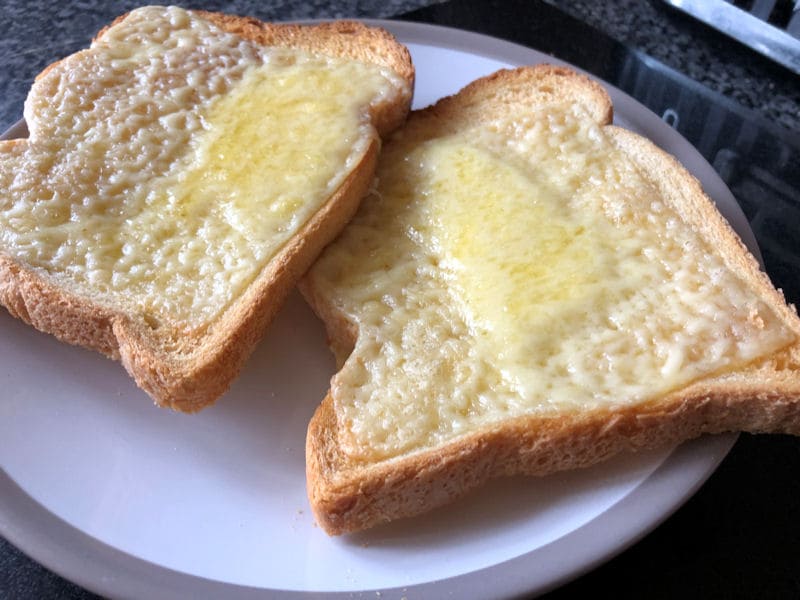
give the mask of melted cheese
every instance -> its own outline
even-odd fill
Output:
[[[709,245],[671,209],[639,171],[592,123],[571,111],[552,109],[522,119],[493,122],[485,127],[424,142],[407,135],[387,146],[379,172],[380,186],[339,241],[328,249],[312,272],[313,281],[359,326],[359,337],[353,353],[333,382],[333,398],[344,426],[343,447],[352,457],[367,459],[395,455],[440,442],[509,417],[643,402],[707,374],[733,369],[787,344],[793,337],[776,316],[718,256]]]
[[[58,63],[36,83],[25,106],[32,139],[24,151],[5,156],[0,165],[0,181],[5,189],[0,206],[0,241],[16,258],[64,279],[64,284],[113,304],[123,304],[146,315],[150,323],[165,319],[185,328],[201,328],[216,317],[249,284],[292,235],[302,227],[358,163],[375,135],[368,118],[368,107],[398,93],[403,83],[392,73],[372,65],[313,55],[289,49],[260,47],[177,8],[146,7],[133,12],[88,49]]]

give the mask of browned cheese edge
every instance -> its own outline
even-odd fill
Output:
[[[517,103],[581,102],[624,152],[634,160],[641,173],[693,224],[700,223],[700,234],[721,250],[724,262],[748,279],[797,336],[793,345],[742,370],[704,378],[659,399],[635,405],[588,411],[568,411],[553,417],[525,416],[507,419],[441,445],[373,463],[359,463],[344,455],[338,442],[339,423],[333,398],[328,394],[309,424],[306,446],[308,491],[313,512],[322,529],[333,535],[358,531],[390,520],[416,515],[451,501],[496,476],[517,474],[540,475],[592,465],[622,452],[664,447],[708,433],[736,431],[800,433],[800,322],[793,308],[788,306],[696,181],[676,160],[639,135],[611,126],[611,103],[603,88],[585,77],[559,67],[540,66],[501,72],[473,83],[459,94],[444,100],[430,108],[412,113],[404,130],[419,128],[435,137],[492,116]],[[353,323],[314,288],[312,276],[301,281],[300,290],[323,321],[340,365],[352,349],[359,331]]]
[[[49,277],[43,270],[31,268],[0,252],[0,301],[12,315],[63,341],[97,350],[114,359],[119,359],[138,385],[160,405],[186,412],[194,412],[213,402],[228,389],[292,288],[327,243],[331,241],[352,217],[372,183],[381,141],[376,135],[370,144],[362,160],[323,206],[266,266],[247,289],[208,330],[189,335],[169,330],[165,336],[145,322],[114,306],[102,305],[92,297],[73,292]],[[415,71],[408,50],[386,31],[350,21],[305,25],[268,24],[251,18],[198,11],[199,15],[228,31],[260,44],[293,47],[327,55],[365,61],[391,68],[408,83],[407,94],[374,107],[371,116],[378,135],[386,135],[403,123],[410,108]],[[26,140],[0,141],[0,151],[12,151]],[[124,14],[98,33],[96,40],[110,27],[124,19]]]

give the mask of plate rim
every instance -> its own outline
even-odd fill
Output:
[[[503,562],[444,579],[380,590],[384,593],[394,592],[423,597],[437,597],[445,593],[462,592],[464,597],[507,596],[545,593],[591,570],[630,547],[669,517],[703,485],[734,445],[738,434],[725,434],[695,439],[676,447],[633,491],[608,509],[556,540]],[[344,598],[377,590],[323,592],[255,587],[209,579],[178,571],[132,556],[93,537],[50,512],[27,493],[0,466],[0,534],[29,557],[67,579],[97,593],[110,596],[147,594],[151,598],[184,598],[188,593],[198,597],[255,598],[268,594],[288,598],[306,598],[322,594]],[[538,50],[486,34],[434,24],[386,19],[356,18],[366,24],[383,27],[406,42],[467,52],[508,63],[532,64],[531,55],[544,55]],[[754,234],[733,195],[701,154],[675,130],[664,124],[651,139],[670,154],[679,149],[684,165],[687,158],[704,169],[705,177],[699,177],[712,200],[725,200],[724,216],[760,262],[761,258]],[[590,73],[586,74],[605,85],[619,113],[642,115],[646,122],[659,117],[621,90]],[[0,139],[19,136],[25,121],[20,119]],[[547,62],[586,71],[547,54]],[[614,523],[615,543],[606,542],[608,523]],[[676,493],[674,478],[689,484]],[[642,497],[652,500],[642,507]]]
[[[737,437],[735,433],[695,439],[678,446],[637,488],[607,510],[560,538],[504,562],[452,577],[412,585],[354,591],[331,591],[291,590],[249,586],[218,581],[174,570],[128,554],[89,535],[50,512],[25,492],[0,467],[0,534],[29,557],[70,581],[103,596],[145,597],[162,600],[179,600],[188,597],[226,598],[232,600],[253,600],[268,595],[291,600],[323,596],[335,599],[350,599],[366,593],[397,594],[407,597],[437,598],[458,592],[460,598],[514,597],[526,594],[538,595],[554,589],[597,567],[636,543],[664,521],[699,489],[727,454]],[[691,470],[693,484],[675,496],[673,479],[686,479],[687,468]],[[605,544],[610,523],[618,539],[614,545]],[[698,445],[703,445],[703,457],[711,451],[712,461],[698,460]],[[641,497],[656,498],[642,509]]]

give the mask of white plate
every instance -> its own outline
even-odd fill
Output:
[[[118,364],[36,332],[0,310],[0,467],[0,533],[26,553],[67,578],[104,595],[156,598],[209,597],[305,596],[317,592],[337,592],[346,597],[442,597],[468,598],[542,592],[601,563],[649,531],[690,496],[725,456],[735,436],[704,437],[675,449],[622,457],[591,469],[539,479],[512,479],[496,482],[465,499],[430,514],[349,537],[330,538],[314,525],[306,501],[303,451],[306,426],[334,371],[322,328],[297,295],[293,295],[229,393],[215,406],[191,417],[155,408]],[[538,52],[492,38],[439,27],[379,21],[409,45],[419,74],[415,105],[422,106],[499,67],[555,60]],[[752,249],[756,246],[746,221],[729,191],[700,155],[660,119],[621,92],[611,89],[619,123],[645,134],[677,157],[696,175]]]

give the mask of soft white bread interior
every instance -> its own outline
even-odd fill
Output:
[[[496,73],[411,116],[385,146],[378,169],[378,185],[340,237],[326,249],[301,283],[301,291],[325,324],[339,367],[328,393],[309,425],[306,450],[309,499],[318,522],[330,535],[351,532],[437,507],[496,476],[519,473],[538,475],[590,465],[624,451],[669,445],[706,433],[733,431],[800,433],[800,322],[696,181],[676,160],[639,135],[613,126],[611,100],[600,85],[568,69],[543,65]]]
[[[414,74],[408,50],[385,31],[350,21],[307,26],[262,23],[255,19],[168,7],[145,7],[128,13],[100,32],[90,47],[48,67],[35,81],[24,108],[30,137],[0,143],[0,301],[13,315],[69,343],[85,346],[121,361],[137,383],[161,405],[193,412],[213,402],[227,389],[295,282],[350,218],[372,182],[381,137],[402,124],[410,107]]]

